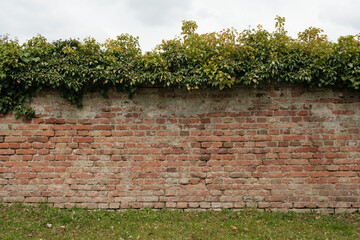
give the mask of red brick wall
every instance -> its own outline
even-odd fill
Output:
[[[0,202],[6,203],[18,201],[29,203],[47,202],[57,207],[71,207],[75,205],[82,207],[115,209],[122,208],[174,208],[197,209],[241,208],[246,207],[292,209],[299,211],[314,209],[331,212],[353,211],[360,208],[360,99],[358,93],[325,89],[309,90],[296,87],[271,87],[266,89],[198,90],[190,93],[184,90],[142,89],[131,100],[123,93],[111,93],[108,100],[95,94],[85,96],[83,109],[78,109],[59,97],[56,93],[45,92],[31,102],[39,117],[28,121],[17,120],[11,115],[0,117]]]

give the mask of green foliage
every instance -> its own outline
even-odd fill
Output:
[[[279,83],[316,87],[348,88],[358,90],[360,85],[360,35],[340,37],[337,42],[330,42],[320,29],[311,27],[300,33],[297,39],[289,37],[285,28],[285,18],[276,16],[275,32],[270,32],[259,26],[255,29],[251,29],[240,32],[234,29],[227,29],[222,31],[203,34],[196,33],[197,25],[194,21],[183,21],[181,36],[162,42],[153,51],[142,54],[137,38],[127,34],[123,34],[102,44],[91,38],[80,41],[75,39],[61,40],[50,43],[42,36],[38,36],[21,45],[16,41],[4,36],[0,38],[0,115],[16,110],[16,116],[32,117],[35,113],[23,104],[43,89],[54,89],[71,102],[81,107],[82,96],[87,92],[99,91],[104,97],[111,88],[128,92],[130,97],[139,87],[163,87],[195,89],[210,87],[220,89],[229,88],[235,85],[253,85]]]

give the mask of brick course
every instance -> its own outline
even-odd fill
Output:
[[[122,208],[155,208],[210,209],[251,207],[302,211],[311,209],[328,212],[357,211],[360,207],[360,98],[357,92],[279,86],[259,89],[237,88],[223,91],[211,90],[202,90],[191,92],[184,90],[142,89],[130,100],[126,94],[111,92],[107,99],[95,94],[85,95],[82,109],[78,109],[59,97],[55,92],[45,92],[33,99],[31,104],[39,116],[31,120],[16,119],[10,114],[0,117],[0,202],[9,203],[17,201],[29,203],[47,202],[55,207],[66,208],[77,205],[81,207],[117,209]]]

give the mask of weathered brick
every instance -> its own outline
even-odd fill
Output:
[[[36,142],[40,142],[44,143],[48,142],[49,138],[48,140],[48,137],[29,137],[27,140],[27,142],[31,143]]]
[[[7,143],[14,142],[19,143],[27,141],[26,140],[26,138],[24,137],[14,137],[6,136],[5,138],[5,142],[9,142]]]
[[[11,155],[15,153],[16,152],[12,149],[0,149],[0,155]]]
[[[194,178],[198,178],[202,179],[206,178],[207,174],[204,172],[192,172],[194,173],[190,173],[190,176]]]
[[[246,178],[251,177],[251,173],[249,172],[231,172],[230,174],[229,172],[229,177],[232,178]]]
[[[11,202],[16,200],[36,203],[44,199],[56,206],[67,207],[78,206],[92,208],[168,208],[196,208],[209,209],[252,207],[301,210],[308,208],[342,212],[346,209],[360,209],[355,198],[360,181],[359,164],[359,120],[356,114],[360,106],[360,99],[354,97],[350,102],[331,90],[309,91],[300,87],[271,87],[262,89],[234,89],[221,95],[210,90],[196,92],[196,99],[201,100],[201,109],[194,108],[194,98],[181,90],[173,90],[151,98],[158,92],[146,88],[130,101],[119,93],[114,102],[99,97],[87,98],[82,111],[71,108],[59,98],[52,95],[33,103],[46,111],[40,118],[27,121],[14,120],[12,116],[0,119],[0,184],[5,186],[0,195],[0,201]]]

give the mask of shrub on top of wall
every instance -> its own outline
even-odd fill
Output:
[[[43,89],[54,89],[72,103],[81,106],[81,100],[84,93],[98,91],[105,96],[108,90],[112,88],[129,92],[130,97],[139,87],[148,86],[195,89],[212,87],[218,89],[229,88],[236,85],[264,85],[277,82],[312,87],[326,87],[359,89],[360,81],[360,35],[340,37],[337,42],[330,42],[320,29],[311,27],[300,33],[297,39],[289,37],[284,27],[285,19],[277,16],[274,32],[268,32],[260,26],[256,29],[246,30],[239,32],[234,29],[229,29],[218,32],[202,34],[196,33],[197,25],[192,21],[183,21],[181,36],[161,43],[153,51],[143,54],[139,46],[138,38],[125,34],[101,44],[90,38],[80,41],[74,39],[57,41],[50,43],[40,35],[21,45],[15,40],[11,40],[7,36],[0,38],[0,113],[5,114],[14,110],[16,116],[34,117],[36,113],[25,104],[33,96]]]

